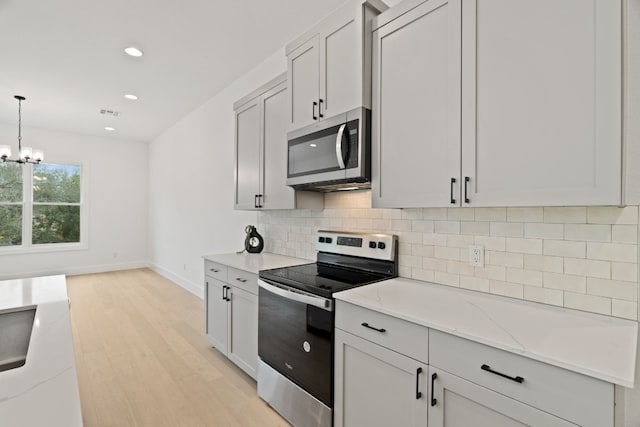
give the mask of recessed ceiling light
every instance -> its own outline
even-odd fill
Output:
[[[105,130],[109,131],[113,131],[116,129],[113,127],[108,126],[104,128]]]
[[[135,95],[133,94],[126,94],[123,96],[127,99],[132,100],[136,100],[139,98]]]
[[[135,57],[141,57],[143,54],[143,52],[139,49],[133,46],[132,46],[125,48],[125,52],[129,55]]]

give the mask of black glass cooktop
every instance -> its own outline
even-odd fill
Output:
[[[328,298],[334,293],[371,283],[387,279],[394,276],[340,267],[319,263],[312,263],[301,265],[260,271],[259,276],[261,278],[303,290],[310,293]]]

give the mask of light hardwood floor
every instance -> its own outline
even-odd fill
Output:
[[[71,302],[71,316],[80,395],[85,426],[288,426],[286,422],[257,396],[255,382],[209,345],[204,336],[204,320],[203,301],[165,278],[147,269],[67,277],[68,291]]]

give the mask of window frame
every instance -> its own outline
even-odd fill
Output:
[[[7,254],[45,253],[50,252],[80,250],[84,250],[88,249],[88,223],[87,182],[88,166],[86,162],[52,160],[41,163],[46,164],[76,166],[80,167],[80,204],[70,203],[36,202],[35,205],[68,205],[79,206],[80,210],[80,242],[58,243],[44,243],[34,244],[32,231],[34,202],[33,199],[33,164],[25,164],[21,165],[22,169],[23,187],[22,214],[22,244],[11,246],[0,246],[0,255]],[[19,205],[19,203],[6,203],[11,204]]]

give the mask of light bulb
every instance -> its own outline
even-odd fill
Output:
[[[0,158],[9,158],[11,155],[11,147],[8,145],[0,145]]]
[[[37,149],[33,151],[33,160],[37,162],[39,162],[43,161],[44,155],[43,151],[38,149]]]
[[[31,159],[32,157],[32,148],[30,147],[22,147],[22,150],[20,154],[20,158],[24,160],[27,159]]]

